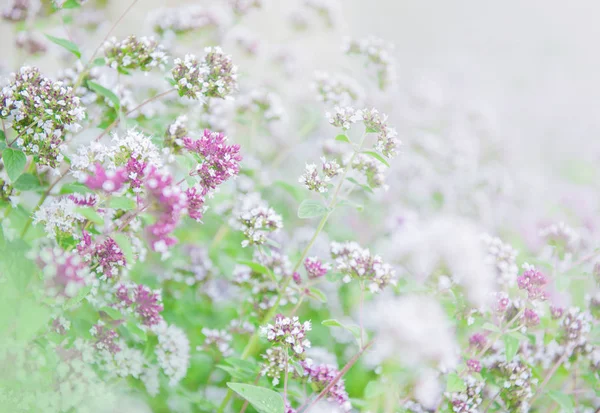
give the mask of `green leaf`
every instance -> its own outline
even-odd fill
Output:
[[[147,338],[147,334],[144,330],[140,328],[136,322],[131,321],[127,323],[127,330],[138,338],[141,342],[146,342]]]
[[[14,184],[13,187],[21,191],[40,190],[42,189],[38,178],[31,174],[25,173],[20,176]]]
[[[109,317],[115,320],[120,320],[124,318],[122,313],[118,310],[114,308],[110,307],[103,307],[98,310],[100,311],[106,313]]]
[[[4,150],[6,147],[6,137],[4,133],[4,131],[0,130],[0,150]]]
[[[91,291],[93,286],[92,285],[88,285],[79,289],[79,290],[76,296],[71,298],[63,305],[63,309],[67,310],[75,306],[84,299]]]
[[[463,380],[455,373],[451,373],[447,376],[446,387],[446,391],[449,392],[461,392],[466,390],[466,386]]]
[[[81,6],[81,4],[76,0],[66,0],[62,7],[64,9],[71,9],[80,8]]]
[[[482,328],[486,330],[495,332],[500,333],[500,331],[499,327],[488,322],[487,322],[483,324]]]
[[[62,186],[60,191],[59,191],[62,196],[62,194],[81,193],[92,193],[94,192],[85,185],[84,184],[75,182],[76,183],[68,183]]]
[[[345,135],[344,134],[340,134],[335,137],[336,142],[337,141],[346,142],[348,143],[351,143],[350,139]]]
[[[280,394],[272,390],[256,386],[239,383],[228,383],[226,385],[250,403],[259,413],[284,413],[285,409],[283,399]]]
[[[75,212],[76,212],[91,222],[97,225],[103,225],[104,221],[102,217],[93,209],[88,207],[77,207],[79,208],[75,208]]]
[[[339,320],[332,319],[329,319],[322,321],[322,325],[330,327],[339,327],[344,329],[348,331],[354,335],[357,339],[360,338],[361,332],[361,330],[359,326],[355,325],[345,325],[338,321]]]
[[[562,413],[572,413],[574,410],[574,403],[572,397],[562,392],[555,390],[549,390],[547,393],[552,399],[560,405]]]
[[[510,362],[514,357],[517,353],[519,349],[519,340],[516,338],[510,335],[506,335],[502,337],[505,345],[505,350],[506,358],[507,362]]]
[[[115,110],[119,111],[120,107],[120,100],[118,96],[114,93],[108,89],[92,81],[88,81],[87,84],[89,88],[98,94],[107,98],[114,106]]]
[[[324,303],[327,302],[327,299],[325,295],[321,290],[314,288],[310,288],[309,291],[309,296],[310,296]]]
[[[22,151],[10,148],[5,148],[2,152],[2,157],[6,171],[11,182],[15,182],[23,172],[27,159],[26,155]]]
[[[252,261],[246,260],[238,260],[237,262],[242,265],[245,265],[249,267],[255,272],[266,275],[269,277],[276,283],[278,282],[274,275],[271,271],[270,269],[263,265]]]
[[[274,184],[275,185],[280,187],[291,195],[295,200],[299,202],[302,200],[303,196],[302,190],[296,186],[295,186],[283,181],[275,181]]]
[[[376,152],[372,151],[363,151],[362,153],[370,156],[376,159],[388,167],[390,167],[390,166],[386,159],[381,155]]]
[[[96,67],[101,66],[102,66],[106,65],[106,61],[104,58],[100,57],[101,58],[97,58],[92,62],[92,66]]]
[[[135,209],[137,205],[136,204],[135,200],[132,199],[127,197],[111,197],[108,203],[108,207],[115,209],[127,210],[131,210]]]
[[[345,199],[341,200],[336,204],[336,208],[338,206],[348,206],[354,208],[360,212],[361,212],[364,210],[364,206],[349,200]]]
[[[362,184],[360,183],[355,179],[351,177],[347,177],[346,180],[362,188],[366,191],[372,193],[374,193],[373,189],[367,185]]]
[[[312,200],[303,200],[298,209],[298,217],[304,219],[318,217],[325,215],[328,211],[327,207],[324,206],[321,202]]]
[[[64,48],[73,54],[78,58],[81,58],[81,53],[77,45],[74,43],[66,39],[59,38],[46,34],[45,35],[49,40],[58,45]]]
[[[123,253],[125,257],[127,265],[131,267],[135,263],[135,258],[133,250],[131,246],[131,242],[127,236],[121,233],[117,233],[112,236],[113,240],[115,241]]]

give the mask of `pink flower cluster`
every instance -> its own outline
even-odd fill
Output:
[[[523,290],[527,291],[529,299],[536,299],[545,300],[548,298],[546,293],[542,287],[548,283],[547,278],[539,271],[534,268],[529,268],[517,279],[517,283],[519,288]]]
[[[333,366],[324,364],[320,365],[313,365],[309,362],[301,362],[302,366],[310,381],[316,385],[318,393],[323,390],[339,375],[338,369]],[[346,391],[343,379],[340,378],[329,390],[326,396],[328,401],[338,403],[343,411],[348,413],[352,408],[348,394]]]
[[[38,263],[39,267],[44,269],[44,274],[47,292],[50,296],[59,297],[74,297],[81,288],[86,285],[89,278],[89,270],[87,265],[78,255],[56,248],[48,248],[41,251],[38,258]]]
[[[117,288],[115,295],[120,302],[119,304],[121,308],[133,307],[135,312],[142,318],[142,323],[147,326],[152,326],[162,322],[162,317],[159,313],[163,311],[163,306],[161,300],[160,293],[152,290],[147,286],[140,284],[132,284],[130,285],[120,284]]]
[[[240,145],[226,145],[227,138],[224,134],[206,129],[202,137],[196,140],[189,137],[183,138],[184,147],[189,151],[199,155],[203,158],[197,169],[196,174],[200,177],[200,182],[203,188],[214,189],[231,177],[236,176],[239,172],[239,163],[243,159],[239,153]]]
[[[92,327],[91,333],[96,339],[95,347],[99,350],[106,350],[113,354],[114,354],[122,350],[115,342],[118,337],[116,331],[109,329],[104,326],[100,324],[97,324]]]
[[[127,170],[120,168],[114,171],[106,171],[101,164],[96,164],[94,174],[88,175],[85,181],[85,185],[94,190],[102,190],[108,193],[111,193],[119,191],[127,180]]]
[[[324,264],[316,257],[308,257],[304,262],[304,266],[308,275],[308,279],[314,279],[322,277],[327,273],[330,268],[330,264]]]
[[[187,211],[187,199],[185,194],[177,185],[173,185],[171,176],[159,172],[156,168],[152,166],[146,177],[146,187],[150,203],[155,204],[159,212],[156,222],[148,227],[148,232],[150,236],[150,243],[154,251],[165,253],[169,247],[177,243],[177,239],[170,235],[176,228],[182,215]]]
[[[87,231],[83,231],[83,238],[81,242],[77,247],[78,252],[82,255],[85,260],[93,265],[97,265],[97,272],[102,272],[106,278],[111,278],[119,273],[120,268],[125,267],[126,263],[125,257],[121,249],[115,241],[109,237],[99,244],[93,244],[90,235]]]

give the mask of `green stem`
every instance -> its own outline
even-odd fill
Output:
[[[362,136],[360,143],[352,155],[342,175],[331,199],[328,205],[328,211],[321,219],[313,236],[302,252],[299,258],[293,268],[292,273],[297,271],[302,264],[306,256],[310,250],[326,224],[336,204],[339,193],[354,159],[356,155],[361,150],[366,134]],[[275,303],[261,321],[261,325],[267,324],[275,315],[279,308],[282,296],[292,279],[292,277],[287,277],[284,281]],[[259,329],[252,336],[243,351],[241,357],[243,361],[253,353],[259,338]],[[229,389],[224,399],[219,407],[218,413],[223,413],[228,404],[233,392]]]

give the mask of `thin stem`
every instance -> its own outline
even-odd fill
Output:
[[[364,338],[363,321],[363,317],[364,295],[364,286],[362,282],[360,284],[360,294],[359,313],[359,317],[360,339],[360,347],[362,348],[364,344]]]
[[[321,391],[318,396],[309,403],[307,407],[303,411],[303,406],[298,409],[298,412],[306,413],[320,400],[327,395],[330,390],[350,369],[367,349],[373,344],[375,340],[373,339],[366,344],[358,353],[354,355],[342,369],[334,379]]]
[[[152,97],[146,100],[137,106],[126,113],[125,116],[127,116],[136,111],[145,105],[166,95],[176,90],[177,89],[173,88]],[[95,140],[98,141],[120,123],[121,117],[117,117]]]
[[[568,357],[568,353],[565,351],[563,354],[552,367],[551,369],[545,377],[541,384],[537,389],[535,393],[530,402],[531,406],[539,396],[547,384],[556,372],[557,370]]]
[[[326,224],[328,219],[332,212],[333,208],[336,204],[339,193],[354,159],[356,154],[360,152],[366,136],[366,132],[362,137],[360,143],[353,153],[339,180],[338,184],[328,205],[328,212],[322,218],[317,227],[313,236],[302,252],[301,255],[294,266],[292,272],[296,272],[301,265],[310,250]],[[261,325],[268,323],[278,311],[282,296],[292,279],[292,277],[287,277],[284,281],[276,300],[274,304],[262,320]],[[256,331],[249,340],[240,358],[244,360],[252,354],[259,338],[258,331]],[[218,413],[223,413],[232,396],[232,392],[230,388],[218,409]],[[369,344],[360,351],[362,352]]]
[[[125,11],[121,15],[117,20],[111,27],[104,37],[103,39],[94,51],[84,69],[77,80],[73,89],[76,90],[80,85],[83,79],[94,59],[108,38],[125,16],[133,7],[139,0],[134,0]]]
[[[293,309],[290,316],[292,317],[295,316],[296,313],[300,307],[303,302],[304,298],[306,295],[303,291],[298,302]]]
[[[287,395],[288,377],[289,359],[288,350],[286,347],[285,356],[284,380],[284,391],[283,396],[284,402],[284,406],[287,405]]]
[[[12,144],[16,142],[23,134],[27,132],[27,130],[33,126],[38,122],[34,121],[20,132],[10,143],[7,143],[7,146],[11,148]]]

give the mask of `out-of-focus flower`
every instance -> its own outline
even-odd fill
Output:
[[[355,80],[348,76],[341,74],[331,74],[324,72],[315,72],[315,80],[312,86],[316,93],[318,100],[329,105],[344,107],[351,106],[360,106],[364,99],[364,92],[360,85]]]
[[[458,359],[458,347],[451,326],[443,309],[435,299],[424,295],[406,295],[401,297],[384,296],[366,304],[363,317],[366,327],[375,331],[378,338],[374,345],[373,352],[369,355],[381,361],[389,358],[398,359],[409,365],[425,365],[431,362],[442,368],[451,368],[457,365]]]
[[[314,364],[309,360],[308,360],[301,363],[308,380],[316,386],[317,392],[319,392],[326,388],[339,374],[339,370],[333,366],[325,364]],[[334,402],[340,406],[344,412],[351,411],[352,407],[348,394],[346,391],[343,379],[339,379],[330,389],[325,396],[328,401]]]
[[[158,337],[158,344],[155,351],[159,364],[165,374],[169,379],[169,386],[176,386],[186,375],[190,362],[190,346],[189,341],[184,331],[175,325],[170,325],[163,321],[153,327],[152,330]]]
[[[395,79],[395,66],[392,54],[393,45],[392,45],[381,39],[373,36],[357,40],[346,39],[342,49],[347,55],[359,55],[365,57],[368,63],[375,67],[379,88],[383,90],[390,86]]]

